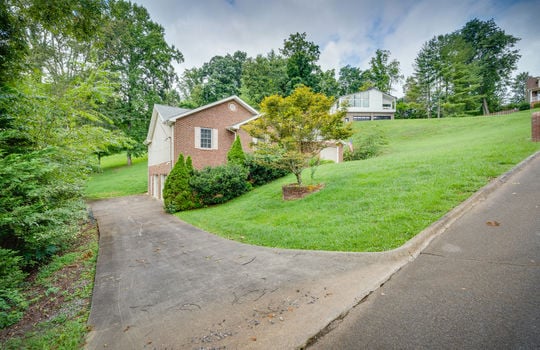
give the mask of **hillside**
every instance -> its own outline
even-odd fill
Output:
[[[492,179],[503,173],[540,148],[540,144],[530,141],[530,110],[505,116],[418,120],[403,120],[354,123],[357,132],[370,128],[380,128],[386,135],[389,142],[382,156],[366,160],[319,166],[313,183],[325,183],[325,189],[302,200],[285,202],[281,198],[281,185],[295,181],[290,176],[257,189],[224,205],[177,214],[181,219],[221,236],[251,244],[285,248],[348,251],[381,251],[398,247],[465,199]],[[303,177],[309,182],[309,169]]]

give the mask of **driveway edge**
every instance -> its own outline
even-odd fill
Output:
[[[394,262],[393,268],[386,276],[382,276],[374,284],[363,289],[365,292],[357,296],[354,303],[349,304],[349,306],[316,333],[310,337],[302,344],[296,347],[296,349],[303,349],[316,342],[317,339],[331,331],[353,308],[364,302],[366,298],[382,286],[397,272],[410,262],[417,258],[424,249],[436,238],[445,231],[457,220],[468,211],[479,203],[484,201],[495,191],[508,181],[514,175],[520,171],[537,158],[540,158],[540,151],[538,151],[522,161],[505,173],[494,179],[481,188],[470,197],[451,210],[438,220],[412,238],[400,247],[389,251],[378,253],[382,257]]]

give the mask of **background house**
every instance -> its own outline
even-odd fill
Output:
[[[191,156],[195,169],[201,169],[207,166],[215,166],[225,164],[228,152],[238,133],[245,151],[249,151],[249,145],[252,139],[246,132],[240,129],[242,125],[257,117],[259,113],[235,95],[230,97],[192,110],[162,105],[155,105],[153,111],[148,133],[145,143],[148,147],[148,193],[155,198],[161,199],[165,179],[171,170],[180,154]]]
[[[357,121],[376,120],[393,119],[396,111],[396,102],[397,98],[374,88],[341,97],[340,96],[332,108],[332,112],[333,112],[343,107],[345,107],[347,111],[345,121]]]
[[[535,103],[540,102],[540,77],[529,77],[527,80],[527,101],[531,105],[531,109]]]

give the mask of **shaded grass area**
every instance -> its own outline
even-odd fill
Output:
[[[87,183],[85,191],[86,198],[91,199],[110,198],[143,193],[147,192],[147,157],[134,158],[131,166],[126,166],[126,158],[125,154],[117,154],[102,158],[101,167],[101,172],[93,174]]]
[[[257,189],[224,205],[176,214],[182,219],[196,226],[225,237],[247,243],[272,247],[342,251],[383,251],[398,247],[442,216],[492,179],[507,171],[529,155],[540,149],[540,144],[530,141],[531,110],[506,116],[419,120],[402,120],[353,123],[355,129],[380,128],[385,132],[389,142],[382,156],[366,160],[320,166],[315,175],[314,183],[325,183],[324,189],[301,200],[286,202],[281,199],[281,185],[295,181],[291,176]],[[309,169],[303,176],[309,179]]]
[[[71,249],[64,254],[54,256],[50,263],[42,267],[27,279],[24,295],[29,305],[22,318],[18,323],[0,331],[0,348],[8,350],[23,349],[82,349],[88,331],[87,322],[90,309],[90,301],[92,293],[98,248],[98,235],[96,225],[87,225],[73,244]]]

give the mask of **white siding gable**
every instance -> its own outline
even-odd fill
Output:
[[[172,142],[173,136],[173,128],[165,122],[162,122],[158,116],[156,115],[155,127],[152,136],[151,141],[148,145],[148,166],[155,165],[172,161],[173,155],[172,156],[173,148]]]

